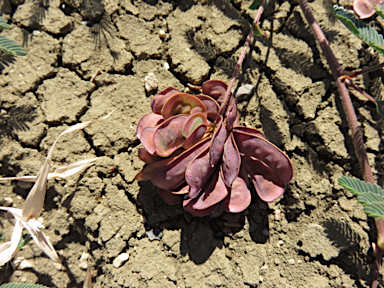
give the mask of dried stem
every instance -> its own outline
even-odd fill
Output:
[[[351,99],[346,86],[343,75],[344,72],[331,49],[327,40],[322,30],[313,15],[306,0],[300,0],[300,5],[303,12],[314,33],[331,70],[337,85],[340,97],[347,119],[349,127],[351,131],[355,149],[362,171],[363,177],[366,182],[375,183],[373,173],[368,161],[367,155],[362,135],[352,103]],[[375,253],[376,257],[381,257],[383,247],[379,244],[384,242],[381,235],[384,235],[384,222],[376,219],[376,224],[378,232],[378,241],[379,245]],[[371,288],[377,287],[378,272],[376,272],[373,279]],[[376,260],[375,267],[375,271],[379,271],[380,268],[381,258]]]
[[[230,94],[240,68],[245,57],[250,43],[253,37],[255,24],[259,22],[261,15],[264,9],[265,1],[266,0],[263,0],[258,10],[255,18],[252,24],[251,28],[244,45],[243,50],[239,58],[233,73],[225,94],[224,100],[221,105],[218,115],[224,115],[225,111],[227,111],[227,108],[229,100],[229,96]],[[231,105],[233,105],[232,102]]]
[[[359,75],[364,74],[378,70],[384,67],[384,63],[380,63],[380,64],[375,65],[371,67],[366,68],[359,70],[351,72],[344,72],[344,75],[348,76],[352,78],[357,77]]]
[[[365,97],[370,101],[376,104],[378,104],[376,99],[364,91],[360,88],[355,85],[350,79],[346,78],[344,80],[347,85],[353,88]],[[384,108],[381,104],[380,107]]]

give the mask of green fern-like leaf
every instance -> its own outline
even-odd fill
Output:
[[[0,50],[13,55],[16,56],[25,56],[26,54],[26,53],[23,47],[14,41],[4,36],[1,36],[0,34]]]
[[[9,25],[8,25],[6,20],[0,16],[0,29],[8,29],[9,27]]]
[[[49,288],[46,286],[36,284],[32,284],[18,283],[7,283],[2,285],[1,284],[0,288]]]
[[[353,14],[349,12],[342,6],[334,5],[333,8],[337,18],[354,34],[370,46],[383,55],[384,55],[384,41],[383,36],[376,31],[373,27],[366,25],[363,21],[359,19]]]
[[[339,184],[346,189],[352,193],[358,196],[358,201],[362,204],[364,208],[364,212],[369,216],[380,220],[384,220],[384,190],[379,187],[378,185],[365,182],[361,180],[354,178],[343,176],[338,179]]]

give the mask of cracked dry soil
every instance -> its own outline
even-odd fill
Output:
[[[337,184],[337,178],[343,175],[361,176],[345,118],[332,77],[298,5],[292,2],[272,0],[262,17],[261,26],[267,35],[253,40],[236,85],[255,84],[254,94],[238,99],[242,123],[262,130],[268,139],[289,155],[295,168],[295,174],[282,199],[270,204],[262,202],[254,191],[251,206],[243,213],[200,218],[192,217],[178,205],[170,206],[164,203],[151,183],[137,183],[133,177],[144,165],[137,157],[138,142],[135,137],[135,127],[141,115],[150,112],[150,102],[156,92],[170,86],[183,90],[187,83],[199,84],[208,79],[229,80],[255,12],[247,9],[251,1],[230,0],[188,0],[184,1],[148,0],[107,0],[99,7],[95,1],[65,0],[1,0],[0,13],[12,23],[11,28],[1,33],[26,46],[27,56],[17,58],[1,55],[0,98],[1,117],[0,136],[0,176],[36,175],[54,139],[71,124],[96,119],[117,108],[113,116],[86,129],[63,137],[53,155],[53,167],[96,156],[106,156],[85,172],[64,181],[49,181],[42,221],[47,235],[63,259],[66,271],[57,270],[49,259],[31,242],[15,255],[29,260],[34,268],[16,271],[10,263],[0,269],[0,282],[40,283],[50,287],[81,287],[86,273],[79,258],[86,254],[94,273],[94,287],[369,287],[374,259],[370,243],[376,239],[373,220],[367,218],[355,197]],[[351,70],[377,63],[383,59],[369,51],[339,23],[332,21],[322,1],[316,0],[310,4],[344,69]],[[379,184],[383,184],[382,150],[383,126],[372,105],[353,92],[354,103],[363,131],[371,163]],[[0,201],[11,196],[14,207],[21,207],[31,186],[25,183],[5,182],[0,184]],[[383,72],[375,72],[360,78],[357,84],[373,95],[381,95]],[[12,230],[12,216],[0,212],[1,231],[8,240]],[[149,93],[144,89],[144,77],[153,72],[159,82],[157,90]],[[130,258],[116,269],[111,262],[124,251]],[[159,240],[150,241],[146,232],[153,230],[163,232]],[[103,73],[91,81],[98,69]]]

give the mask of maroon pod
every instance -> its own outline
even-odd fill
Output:
[[[159,188],[160,195],[167,203],[172,204],[183,202],[183,208],[194,216],[205,216],[211,214],[219,206],[227,212],[238,213],[244,211],[251,202],[251,193],[249,189],[249,178],[251,179],[259,196],[263,201],[270,202],[280,198],[284,192],[284,184],[289,182],[293,175],[293,167],[288,157],[279,149],[267,140],[263,134],[256,129],[238,126],[239,116],[236,104],[236,99],[230,94],[229,105],[223,115],[218,115],[220,106],[224,101],[227,85],[219,80],[211,80],[204,83],[201,88],[203,94],[193,95],[182,93],[174,88],[170,87],[155,95],[151,105],[153,113],[144,115],[140,120],[137,127],[136,133],[143,146],[139,148],[139,158],[148,164],[135,176],[138,181],[151,180],[153,184]]]

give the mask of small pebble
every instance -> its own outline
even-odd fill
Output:
[[[275,215],[275,219],[276,221],[280,221],[281,219],[281,210],[277,209],[273,212],[276,212],[274,213]]]
[[[81,262],[78,266],[80,266],[78,267],[84,270],[87,270],[88,266],[88,265],[87,261],[83,261],[85,262]]]
[[[266,270],[270,267],[266,264],[265,264],[259,268],[262,270]]]
[[[23,257],[16,257],[12,262],[13,265],[15,266],[19,265],[20,262],[26,259]]]
[[[55,268],[59,271],[65,271],[66,269],[66,267],[60,263],[54,262],[52,263]]]
[[[8,207],[12,206],[13,202],[13,199],[10,197],[6,197],[0,202],[1,204],[0,206]]]
[[[82,252],[82,254],[79,260],[80,263],[79,266],[81,269],[86,270],[88,267],[88,259],[91,259],[92,257],[89,253],[85,252]]]
[[[159,30],[159,35],[161,38],[165,38],[166,34],[166,32],[162,29]]]
[[[264,280],[262,276],[259,276],[259,281],[261,284]]]
[[[276,246],[279,247],[283,245],[284,243],[284,241],[282,240],[280,240],[278,241]]]
[[[237,89],[235,97],[241,100],[244,99],[248,99],[253,93],[254,89],[254,85],[250,84],[246,84],[242,86]]]
[[[153,229],[151,230],[146,232],[146,234],[148,238],[150,241],[157,240],[161,240],[161,239],[163,235],[163,233],[158,229]]]
[[[22,260],[17,267],[18,270],[22,270],[29,269],[33,268],[33,266],[30,262],[26,260]]]
[[[128,260],[129,256],[129,254],[127,253],[123,253],[119,255],[113,260],[113,265],[115,268],[119,268],[124,262]]]
[[[154,73],[149,73],[145,78],[145,88],[147,92],[150,92],[157,89],[158,87],[158,81]]]
[[[232,251],[233,250],[227,249],[225,251],[225,256],[230,259],[232,259],[234,255]]]
[[[165,63],[163,64],[165,69],[168,70],[170,69],[170,67],[168,63],[167,62],[163,62]]]
[[[292,265],[296,263],[294,259],[289,259],[288,262],[288,264]]]

